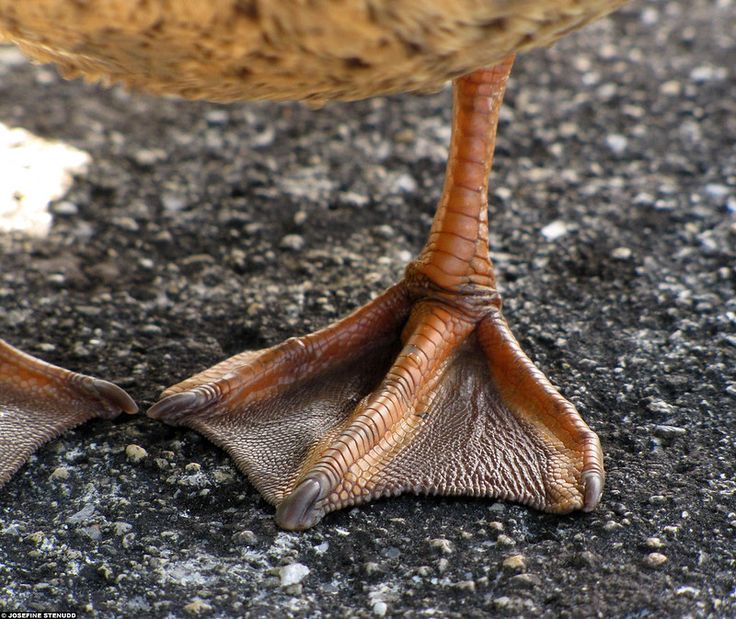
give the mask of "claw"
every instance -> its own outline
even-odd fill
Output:
[[[101,379],[85,376],[83,383],[91,391],[110,406],[110,413],[109,418],[113,418],[121,411],[127,414],[134,414],[138,412],[138,406],[130,396],[122,389],[116,385],[107,381]]]
[[[185,415],[196,407],[199,400],[201,399],[195,391],[185,391],[171,395],[157,402],[150,408],[146,414],[153,419],[157,419],[171,423],[175,423]]]
[[[165,423],[175,424],[192,412],[201,410],[215,400],[214,394],[200,389],[195,389],[174,394],[166,397],[153,405],[146,413],[148,417],[167,422]]]
[[[587,471],[582,473],[582,478],[584,489],[584,502],[583,511],[588,512],[593,511],[597,506],[601,498],[603,492],[604,482],[603,476],[597,471]]]
[[[292,493],[278,506],[275,518],[279,527],[288,530],[306,530],[315,524],[322,516],[322,511],[316,508],[317,503],[326,493],[327,480],[323,476],[318,477],[309,477],[300,483]]]

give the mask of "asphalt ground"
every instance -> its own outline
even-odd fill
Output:
[[[334,514],[306,533],[284,533],[274,526],[272,511],[222,452],[195,433],[174,429],[142,417],[82,425],[46,446],[0,492],[0,611],[75,611],[86,616],[375,616],[736,617],[736,162],[736,4],[731,0],[683,2],[640,1],[554,46],[518,58],[504,108],[492,184],[491,240],[506,316],[529,355],[576,405],[604,442],[608,478],[602,505],[592,514],[555,517],[491,500],[403,496]],[[78,171],[52,204],[53,222],[46,235],[41,212],[31,231],[0,232],[0,334],[17,346],[54,363],[116,381],[146,408],[163,388],[240,350],[260,348],[330,323],[395,282],[424,241],[441,185],[449,130],[450,91],[428,96],[409,95],[310,109],[298,104],[245,103],[227,106],[159,99],[60,79],[50,67],[33,67],[8,49],[0,49],[0,123],[67,146],[58,156]],[[38,188],[53,175],[30,163]],[[5,187],[28,179],[5,168]]]

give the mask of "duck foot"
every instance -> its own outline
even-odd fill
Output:
[[[453,305],[410,277],[342,320],[314,334],[293,338],[266,350],[240,354],[166,390],[147,415],[170,424],[193,428],[226,450],[266,500],[277,506],[277,523],[288,530],[312,527],[329,511],[403,492],[497,497],[556,513],[595,508],[603,488],[602,458],[598,438],[521,350],[499,310],[497,296],[488,291],[489,302],[478,312],[478,297],[474,298],[475,315],[469,315],[464,301]]]
[[[107,381],[76,373],[44,362],[22,352],[0,338],[0,487],[4,484],[40,446],[56,437],[66,430],[95,417],[111,419],[123,412],[130,414],[136,413],[138,409],[134,402],[122,389]]]
[[[604,478],[600,442],[576,412],[523,353],[503,317],[488,250],[487,186],[500,105],[511,66],[511,57],[499,65],[456,80],[453,131],[444,191],[424,250],[409,267],[404,280],[346,318],[322,330],[260,352],[245,352],[168,389],[147,414],[151,417],[197,430],[225,449],[262,495],[277,507],[276,522],[285,529],[308,529],[333,510],[401,492],[498,497],[557,513],[593,509],[600,499]]]

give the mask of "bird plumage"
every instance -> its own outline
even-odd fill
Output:
[[[0,0],[0,38],[16,43],[31,59],[57,64],[65,75],[117,82],[153,93],[219,101],[246,99],[348,100],[395,92],[436,90],[446,81],[499,61],[510,53],[550,44],[566,33],[625,4],[625,0],[363,0],[94,0]]]

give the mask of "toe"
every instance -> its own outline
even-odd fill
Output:
[[[310,476],[301,482],[278,506],[275,519],[279,527],[288,530],[303,530],[314,526],[324,514],[324,510],[319,508],[318,503],[326,494],[327,486],[327,480],[322,476]]]

